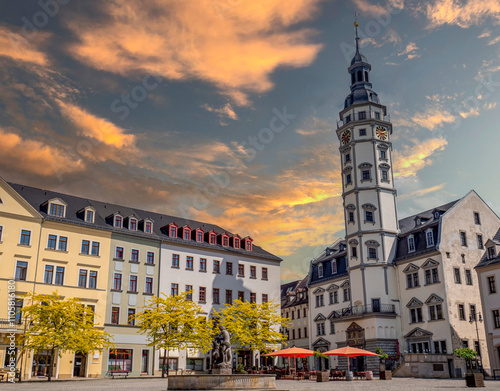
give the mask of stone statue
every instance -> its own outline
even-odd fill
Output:
[[[223,374],[232,373],[231,364],[232,355],[231,350],[230,333],[221,325],[219,325],[220,332],[213,340],[213,348],[212,346],[213,354],[212,358],[213,368],[213,373]]]

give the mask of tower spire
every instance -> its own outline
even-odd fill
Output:
[[[356,48],[356,53],[359,53],[359,43],[358,28],[358,24],[357,19],[358,13],[355,13],[355,20],[354,24],[355,28],[355,32]]]

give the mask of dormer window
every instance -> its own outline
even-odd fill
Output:
[[[408,252],[415,252],[415,242],[414,235],[409,235],[407,240],[408,242]]]
[[[252,239],[250,238],[246,238],[245,241],[245,247],[246,251],[252,251]]]
[[[48,201],[48,214],[52,216],[64,218],[65,216],[66,208],[67,204],[59,198],[55,198],[55,199]]]
[[[239,249],[240,247],[240,239],[236,237],[233,240],[233,244],[234,242],[233,246],[234,248]]]
[[[324,274],[323,271],[323,266],[324,265],[320,264],[318,266],[318,278],[322,278]]]
[[[209,235],[209,243],[213,245],[217,244],[216,243],[216,233],[214,232],[210,232]]]
[[[495,258],[495,250],[494,246],[490,246],[492,247],[488,247],[487,251],[488,253],[488,259],[492,259]]]
[[[133,218],[130,218],[129,221],[129,227],[128,225],[129,230],[131,230],[136,231],[137,229],[137,220]]]
[[[178,229],[177,225],[173,224],[170,224],[169,229],[169,237],[177,237],[177,227]]]
[[[151,234],[153,230],[153,225],[151,221],[146,221],[144,225],[144,232],[147,233]]]
[[[123,220],[122,216],[118,215],[115,215],[114,220],[114,224],[112,225],[116,228],[122,228],[122,224]]]
[[[336,274],[337,272],[337,263],[335,259],[333,261],[332,259],[331,266],[331,272],[332,274]]]
[[[427,247],[431,247],[434,246],[434,242],[433,231],[432,229],[428,229],[426,232],[426,237]]]
[[[96,212],[94,208],[89,206],[88,206],[77,212],[77,216],[82,219],[87,223],[93,223],[95,222],[95,218]]]
[[[196,232],[196,241],[199,242],[203,242],[203,233],[204,233],[202,229],[197,229]]]
[[[222,246],[227,247],[229,246],[229,235],[226,233],[225,233],[221,235],[221,242]]]
[[[86,210],[85,215],[85,221],[89,223],[93,223],[94,221],[94,211],[92,210]]]
[[[183,239],[186,240],[190,240],[191,234],[191,229],[188,227],[184,227],[183,230]]]

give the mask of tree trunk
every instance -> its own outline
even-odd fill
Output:
[[[162,372],[162,378],[166,377],[165,376],[165,365],[167,352],[166,351],[163,357]]]
[[[52,371],[54,364],[54,356],[55,350],[53,346],[51,349],[51,351],[50,362],[48,374],[48,380],[50,383],[52,376]]]

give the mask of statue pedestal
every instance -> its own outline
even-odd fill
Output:
[[[275,383],[275,375],[198,375],[181,375],[169,376],[168,381],[168,390],[248,390],[257,390],[255,391],[270,390],[277,391]]]
[[[212,368],[212,374],[215,375],[231,375],[232,373],[232,369],[230,368]]]

